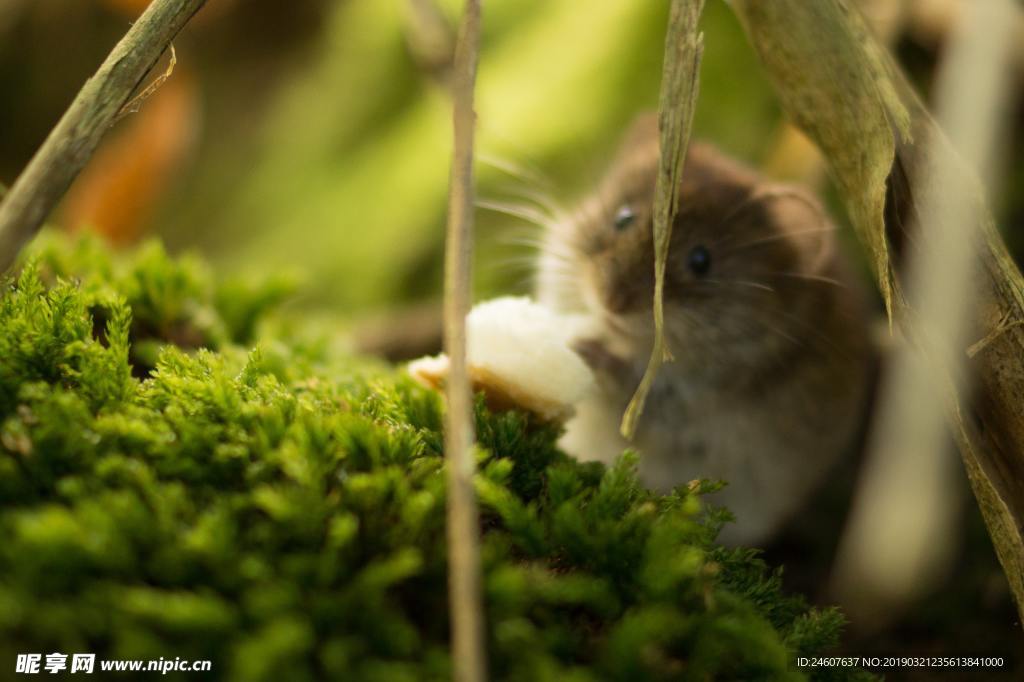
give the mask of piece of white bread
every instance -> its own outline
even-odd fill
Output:
[[[490,403],[497,407],[518,407],[535,413],[547,420],[563,421],[571,417],[577,404],[592,387],[594,378],[584,361],[568,346],[574,322],[524,297],[504,297],[482,303],[474,307],[467,317],[467,357],[469,372],[474,388],[485,392]],[[446,355],[420,358],[409,365],[408,370],[419,382],[438,389],[447,377],[449,364]]]

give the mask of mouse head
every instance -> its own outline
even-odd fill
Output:
[[[737,350],[779,348],[808,333],[807,326],[829,278],[833,246],[832,227],[816,201],[796,189],[763,181],[757,174],[703,143],[690,143],[678,194],[678,213],[674,222],[665,279],[665,317],[670,346],[676,355],[691,349],[707,361],[707,351],[734,358]],[[656,117],[647,115],[635,122],[597,191],[583,201],[568,222],[553,229],[548,257],[560,261],[560,286],[563,302],[604,320],[612,328],[639,341],[649,340],[653,330],[654,255],[652,213],[659,155]]]

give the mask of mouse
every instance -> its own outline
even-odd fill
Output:
[[[571,345],[595,373],[595,388],[578,404],[559,445],[578,460],[612,462],[627,448],[638,453],[638,474],[643,485],[663,493],[697,479],[722,480],[727,485],[712,495],[712,503],[729,508],[736,520],[724,528],[719,539],[728,544],[760,545],[769,541],[804,507],[840,460],[849,455],[864,426],[875,363],[870,331],[874,319],[866,286],[840,246],[835,225],[813,194],[800,187],[774,182],[706,142],[694,140],[686,151],[664,282],[664,334],[674,360],[661,366],[631,443],[618,432],[622,416],[644,373],[653,345],[654,248],[652,214],[659,158],[658,117],[649,113],[635,119],[603,177],[560,219],[544,228],[536,274],[535,294],[539,302],[575,320]]]

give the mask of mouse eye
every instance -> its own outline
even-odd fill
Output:
[[[711,263],[711,255],[708,249],[704,245],[699,245],[692,248],[688,257],[688,266],[693,273],[698,276],[703,276],[709,271]]]
[[[615,230],[622,231],[628,228],[635,221],[635,212],[628,205],[624,205],[618,209],[614,219]]]

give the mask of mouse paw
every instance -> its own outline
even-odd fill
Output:
[[[618,381],[626,381],[630,374],[630,365],[626,360],[610,351],[601,340],[585,338],[572,341],[571,347],[595,373],[611,377]]]

